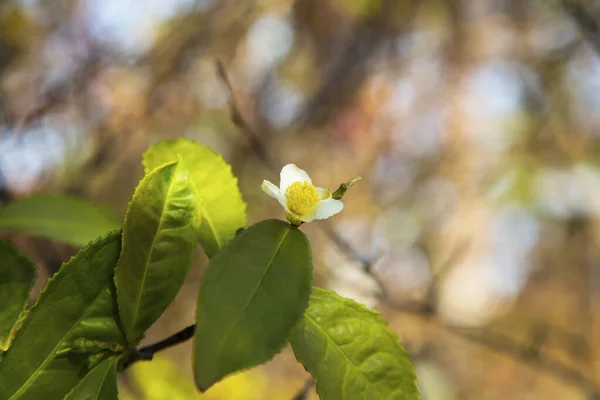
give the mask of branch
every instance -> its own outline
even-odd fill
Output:
[[[217,71],[219,76],[226,85],[231,96],[231,117],[232,121],[247,138],[252,149],[268,168],[272,170],[277,170],[278,164],[269,154],[266,149],[259,136],[256,132],[246,120],[242,114],[236,99],[234,89],[225,67],[221,61],[217,61]]]
[[[306,400],[308,397],[310,391],[315,384],[316,383],[314,379],[313,378],[309,378],[300,390],[296,393],[292,399],[293,400]]]
[[[233,122],[247,138],[253,151],[264,164],[275,173],[278,173],[281,161],[271,156],[266,146],[249,122],[244,118],[235,95],[234,89],[224,64],[220,61],[216,61],[217,69],[219,75],[226,85],[230,93],[231,99],[231,117]],[[361,257],[345,239],[338,235],[326,221],[322,221],[318,226],[338,247],[352,259],[358,260],[365,271],[370,271],[372,266],[372,261]]]
[[[588,397],[595,399],[600,397],[600,388],[596,382],[581,371],[566,364],[553,357],[541,353],[539,349],[529,344],[523,344],[506,335],[488,331],[476,331],[458,328],[445,324],[431,314],[427,315],[421,310],[391,305],[396,310],[428,320],[441,330],[451,335],[508,357],[522,364],[541,370],[554,376],[567,383],[575,384],[585,391]]]
[[[91,57],[85,61],[85,64],[78,70],[66,81],[51,87],[42,94],[41,99],[37,99],[30,109],[15,122],[15,130],[20,134],[26,125],[52,111],[58,109],[68,103],[72,96],[77,93],[84,93],[88,84],[100,72],[101,64],[99,57]]]
[[[581,4],[574,0],[562,0],[561,5],[565,11],[577,25],[585,38],[592,46],[596,52],[600,55],[600,25],[585,9]]]
[[[508,336],[487,331],[473,332],[446,325],[436,317],[435,310],[431,304],[420,304],[415,307],[407,306],[399,306],[390,302],[381,282],[373,273],[372,266],[373,262],[366,259],[349,243],[335,232],[330,225],[323,221],[317,225],[332,241],[339,249],[352,259],[361,264],[364,271],[374,278],[382,290],[381,299],[387,304],[399,311],[412,314],[425,321],[432,321],[444,331],[490,350],[507,356],[523,364],[529,365],[551,374],[564,381],[576,384],[588,393],[591,399],[600,395],[600,388],[597,382],[588,377],[581,371],[565,364],[555,358],[531,351],[531,346],[521,344]],[[223,63],[217,62],[219,74],[229,89],[231,96],[231,112],[233,121],[248,138],[252,148],[265,165],[275,172],[280,163],[270,156],[266,146],[240,111],[233,89]],[[597,42],[600,46],[600,34]],[[302,391],[296,396],[302,396]],[[301,400],[303,397],[296,398]]]
[[[123,366],[124,370],[134,363],[141,360],[148,361],[153,359],[155,353],[166,349],[189,340],[194,336],[196,325],[193,324],[174,334],[158,342],[140,349],[132,349],[127,358]]]
[[[399,305],[391,302],[380,280],[370,272],[369,272],[381,289],[380,299],[388,306],[397,311],[415,316],[434,325],[441,330],[453,336],[485,348],[496,353],[502,354],[522,364],[530,366],[551,374],[565,382],[576,384],[586,392],[590,398],[600,398],[595,396],[600,396],[600,386],[596,381],[586,375],[579,369],[570,366],[553,357],[544,354],[530,344],[523,344],[507,335],[486,330],[463,329],[446,324],[436,316],[435,310],[431,304],[413,304]]]

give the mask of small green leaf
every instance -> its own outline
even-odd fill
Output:
[[[389,328],[379,313],[368,309],[363,305],[342,297],[329,290],[313,287],[309,305],[301,321],[294,330],[291,337],[291,343],[297,360],[303,364],[317,382],[317,392],[322,400],[386,399],[411,400],[420,398],[412,365],[398,338]]]
[[[309,243],[305,235],[299,230],[280,220],[266,220],[253,225],[238,235],[211,260],[201,281],[197,306],[197,323],[194,341],[194,367],[197,386],[204,391],[228,374],[260,364],[272,358],[285,344],[295,323],[300,319],[308,301],[312,271],[312,263]]]
[[[212,257],[230,240],[234,237],[237,230],[246,224],[245,204],[243,200],[237,184],[237,179],[233,175],[230,167],[222,158],[211,149],[197,142],[181,139],[163,141],[151,147],[144,153],[143,162],[147,173],[158,166],[181,157],[181,167],[189,171],[192,180],[196,183],[198,190],[198,196],[204,201],[200,204],[201,212],[197,215],[203,219],[199,229],[198,239],[208,257]]]
[[[17,324],[23,316],[30,292],[35,280],[36,272],[35,265],[30,261],[21,255],[6,241],[0,239],[0,350],[7,350],[13,338]]]
[[[196,189],[187,171],[180,169],[177,161],[168,163],[150,172],[139,184],[128,207],[123,230],[123,241],[121,255],[115,271],[115,281],[117,289],[117,298],[121,319],[129,344],[136,345],[141,339],[146,331],[160,316],[172,301],[183,284],[194,257],[196,245],[196,233],[194,227],[194,220],[197,209]]]
[[[17,200],[5,206],[0,209],[0,231],[18,232],[45,237],[79,247],[85,245],[96,238],[116,229],[119,229],[121,225],[119,219],[100,206],[85,200],[66,196],[43,194]]]
[[[66,263],[61,268],[50,280],[41,294],[37,303],[28,313],[16,334],[13,343],[0,364],[0,400],[37,400],[41,398],[54,399],[63,398],[75,385],[85,372],[87,364],[87,355],[66,351],[81,339],[123,343],[124,339],[118,325],[113,278],[113,272],[120,252],[121,236],[119,231],[115,231],[91,243]]]
[[[105,400],[118,399],[117,378],[117,369],[118,357],[111,357],[106,359],[96,366],[89,372],[85,376],[79,383],[65,398],[65,400]]]

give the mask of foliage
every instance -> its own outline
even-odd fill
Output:
[[[286,399],[292,397],[298,386],[302,385],[302,381],[298,379],[287,380],[278,384],[274,382],[262,368],[255,368],[234,374],[225,378],[205,393],[199,393],[192,381],[185,378],[182,373],[179,363],[172,359],[159,354],[149,363],[136,363],[130,368],[128,377],[136,390],[135,395],[124,390],[119,395],[122,400],[191,400],[195,399],[214,400]]]
[[[194,342],[194,359],[197,385],[203,392],[227,374],[265,362],[274,356],[285,345],[293,327],[301,316],[308,303],[312,270],[309,242],[301,231],[280,220],[266,220],[249,227],[211,260],[200,286],[197,308],[197,332]]]
[[[54,195],[42,194],[18,200],[0,208],[0,231],[11,232],[23,232],[31,235],[42,236],[78,247],[84,246],[91,241],[107,232],[120,228],[120,223],[114,215],[99,205],[80,199],[62,195]]]
[[[119,261],[115,269],[115,281],[118,294],[117,299],[124,329],[130,345],[137,345],[145,332],[158,318],[172,301],[182,285],[195,254],[196,242],[194,223],[198,203],[195,193],[195,187],[187,172],[179,169],[179,162],[175,161],[159,167],[149,173],[139,184],[128,207],[123,230],[123,244]]]
[[[117,367],[118,357],[112,357],[106,359],[92,369],[65,398],[65,400],[109,400],[118,399],[118,392],[116,379],[117,375]]]
[[[166,162],[175,160],[180,156],[182,168],[188,171],[197,186],[197,195],[202,201],[198,203],[199,211],[197,216],[203,221],[198,224],[198,238],[206,254],[211,257],[219,251],[235,234],[238,229],[243,227],[246,222],[245,205],[237,185],[237,179],[233,175],[230,167],[222,158],[211,149],[196,142],[182,139],[163,141],[152,147],[143,155],[143,162],[146,173]]]
[[[348,399],[411,399],[418,396],[414,373],[408,355],[379,314],[349,299],[345,299],[330,291],[315,287],[312,291],[310,304],[298,326],[294,330],[291,341],[296,357],[317,380],[317,391],[323,400]]]
[[[67,394],[79,380],[87,365],[87,356],[119,347],[123,342],[116,311],[113,279],[113,271],[120,252],[120,232],[116,231],[94,241],[61,267],[58,273],[48,282],[37,303],[28,313],[0,365],[0,399],[38,399],[42,393],[46,398],[59,398]]]
[[[0,309],[0,350],[6,350],[10,344],[16,327],[25,309],[25,306],[35,279],[35,265],[21,255],[6,241],[0,241],[0,256],[2,261],[0,263],[0,303],[2,306]]]
[[[210,149],[195,142],[177,140],[158,143],[143,155],[146,174],[137,187],[129,204],[122,230],[115,230],[95,239],[62,266],[57,274],[50,279],[34,307],[26,313],[22,311],[34,278],[34,267],[6,243],[0,242],[0,253],[3,257],[0,274],[10,291],[0,293],[7,298],[0,320],[6,351],[0,360],[0,399],[117,399],[116,374],[140,359],[152,359],[154,347],[135,349],[145,333],[171,303],[184,281],[193,259],[198,241],[211,259],[201,281],[198,296],[193,361],[196,386],[204,392],[226,377],[268,361],[291,340],[297,358],[313,376],[323,399],[387,398],[419,399],[412,366],[396,335],[391,332],[380,315],[334,293],[311,286],[313,269],[310,243],[300,228],[279,220],[261,221],[240,232],[246,221],[245,206],[230,166]],[[78,230],[67,231],[45,230],[50,237],[73,242]],[[77,208],[68,220],[92,221],[99,215],[89,206],[90,216],[81,215],[83,208]],[[39,233],[33,223],[29,222],[25,231]],[[101,224],[93,228],[110,230],[115,225]],[[93,230],[84,227],[80,242]],[[15,332],[12,344],[6,331]]]

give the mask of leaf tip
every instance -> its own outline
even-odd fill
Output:
[[[195,381],[198,389],[201,393],[204,393],[213,386],[218,381],[214,379],[206,380],[208,379],[201,379],[201,377],[197,376],[196,377]]]

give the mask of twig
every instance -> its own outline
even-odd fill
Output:
[[[123,369],[125,369],[135,362],[145,360],[145,361],[152,360],[155,353],[182,343],[190,339],[194,336],[196,325],[193,324],[170,336],[158,342],[140,349],[132,349],[123,365]]]
[[[574,0],[562,0],[561,3],[564,10],[573,20],[577,24],[583,35],[593,47],[600,56],[600,25],[585,9],[581,4]]]
[[[23,130],[23,128],[34,120],[37,120],[51,111],[60,108],[66,104],[74,93],[81,93],[85,91],[87,85],[100,71],[101,67],[101,63],[98,57],[90,57],[85,63],[67,82],[59,84],[47,90],[41,99],[37,99],[35,104],[29,109],[27,113],[17,120],[15,127],[15,131],[20,134]]]
[[[239,104],[236,98],[234,89],[224,64],[219,60],[216,63],[219,76],[222,78],[230,93],[231,99],[231,113],[232,121],[248,139],[252,149],[262,162],[270,169],[274,172],[277,172],[281,162],[270,155],[267,148],[251,125],[244,117],[240,109]],[[317,225],[317,226],[347,254],[352,258],[359,261],[361,265],[366,272],[370,271],[372,266],[372,262],[361,257],[346,240],[337,234],[330,225],[325,222]]]
[[[488,349],[489,350],[506,356],[521,363],[551,374],[559,378],[565,382],[577,384],[590,396],[600,396],[600,388],[597,382],[584,374],[581,370],[571,367],[552,357],[541,353],[540,349],[530,344],[523,344],[506,335],[486,330],[476,330],[463,329],[446,324],[437,318],[430,308],[393,304],[388,300],[384,291],[381,297],[385,304],[398,311],[415,316],[435,325],[439,329],[451,335]]]
[[[600,395],[600,389],[597,383],[579,370],[566,365],[554,358],[532,350],[531,346],[518,343],[508,336],[487,331],[479,334],[442,324],[439,324],[443,329],[452,334],[484,347],[495,352],[505,355],[519,362],[539,369],[559,377],[564,381],[576,384],[592,397]]]
[[[268,153],[259,136],[251,126],[245,119],[241,112],[235,96],[234,88],[223,63],[220,61],[216,61],[218,75],[226,85],[231,96],[231,117],[232,121],[245,135],[249,141],[253,150],[269,169],[273,170],[277,169],[278,164]]]
[[[564,381],[577,384],[588,393],[590,398],[596,398],[600,393],[600,388],[597,382],[588,377],[579,370],[571,367],[554,358],[531,351],[531,347],[522,345],[510,337],[487,331],[482,331],[474,333],[444,324],[435,315],[435,311],[430,304],[419,307],[403,307],[390,302],[380,281],[373,275],[372,262],[365,259],[345,240],[336,233],[330,225],[321,223],[316,225],[327,234],[335,245],[347,255],[362,265],[364,271],[374,277],[382,290],[382,299],[392,307],[400,311],[412,314],[424,320],[431,320],[443,330],[451,334],[512,358],[523,364],[529,365],[551,374]],[[249,139],[256,154],[271,170],[276,171],[278,163],[274,162],[263,143],[239,110],[232,86],[223,63],[218,62],[219,75],[223,78],[231,94],[231,110],[233,121]]]
[[[310,391],[315,384],[316,383],[314,379],[313,378],[309,378],[300,390],[296,393],[292,399],[293,400],[306,400]]]
[[[356,251],[351,244],[344,239],[336,233],[330,223],[326,221],[321,221],[318,226],[334,243],[335,245],[351,258],[360,264],[363,271],[369,274],[372,272],[373,260],[365,258]]]

